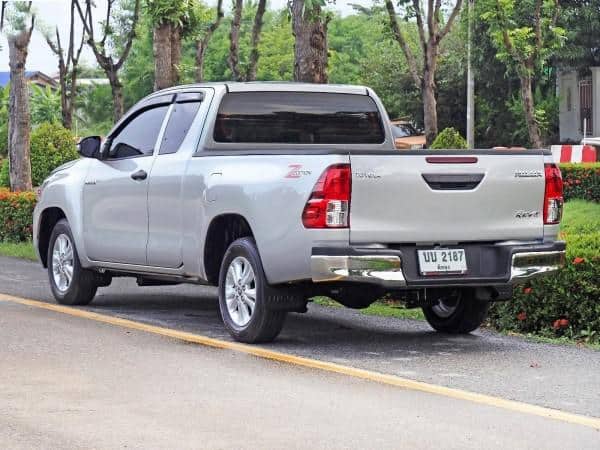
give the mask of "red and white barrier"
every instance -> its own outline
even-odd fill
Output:
[[[580,163],[597,162],[597,152],[596,148],[590,145],[552,145],[551,148],[554,162],[559,163]]]

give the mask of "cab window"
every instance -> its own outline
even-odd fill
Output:
[[[116,159],[148,156],[152,155],[164,118],[169,105],[162,105],[142,112],[129,121],[121,131],[117,135],[113,137],[109,154],[109,159]]]

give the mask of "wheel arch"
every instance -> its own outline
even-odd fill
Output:
[[[214,285],[218,285],[220,267],[227,249],[231,243],[240,238],[245,237],[250,237],[254,238],[254,234],[248,221],[242,215],[235,213],[226,213],[214,217],[208,227],[204,242],[203,263],[204,271],[208,282]]]
[[[62,219],[66,219],[66,214],[60,207],[47,207],[40,214],[37,248],[43,267],[47,268],[48,263],[47,258],[49,243],[51,234],[57,222]]]

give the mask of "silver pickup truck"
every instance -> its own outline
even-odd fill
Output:
[[[460,151],[396,150],[387,113],[375,93],[367,87],[278,83],[220,83],[183,86],[157,92],[141,100],[115,125],[102,144],[99,137],[84,138],[78,147],[83,158],[56,169],[44,183],[34,216],[34,240],[42,264],[47,267],[51,289],[59,304],[88,305],[99,287],[109,285],[114,277],[136,277],[140,286],[185,283],[218,285],[220,313],[227,329],[236,340],[253,343],[273,340],[281,331],[287,312],[304,312],[310,298],[323,294],[350,308],[364,308],[387,293],[405,301],[409,307],[420,307],[434,330],[450,333],[469,333],[484,321],[490,302],[511,299],[514,284],[558,269],[564,262],[565,244],[557,239],[563,204],[561,174],[546,150],[491,151]]]

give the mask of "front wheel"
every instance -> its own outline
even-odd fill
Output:
[[[224,325],[235,340],[248,343],[269,342],[275,339],[282,329],[286,315],[285,311],[272,310],[268,306],[269,294],[270,290],[263,269],[257,247],[253,239],[246,237],[234,241],[227,250],[222,263],[219,276],[219,306]]]
[[[51,234],[47,255],[49,280],[52,292],[57,302],[66,305],[87,305],[93,300],[98,287],[93,272],[82,268],[79,259],[70,227],[67,220],[63,219],[57,222]]]
[[[440,295],[431,306],[423,307],[424,314],[427,321],[436,331],[455,334],[466,334],[471,332],[478,328],[486,318],[490,303],[476,299],[473,289],[457,289],[455,290],[449,290]]]

